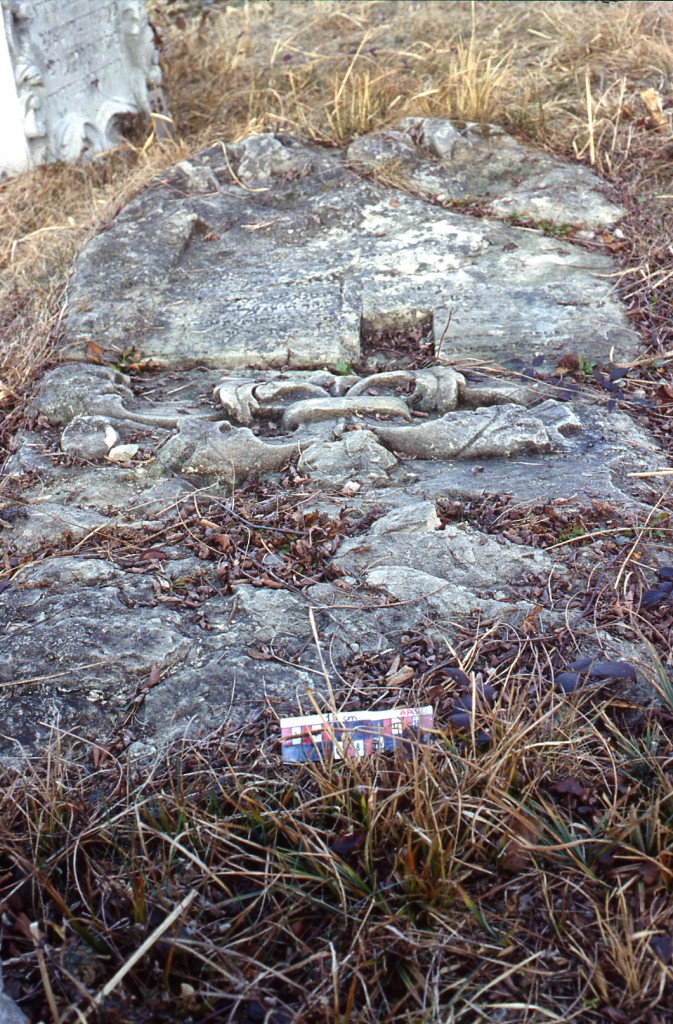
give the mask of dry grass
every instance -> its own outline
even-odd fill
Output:
[[[535,671],[523,669],[536,645],[523,641],[516,657],[493,677],[503,685],[497,707],[485,717],[494,739],[488,748],[441,725],[431,743],[406,760],[385,754],[366,762],[284,767],[279,763],[276,720],[272,712],[242,733],[182,746],[148,769],[113,759],[94,771],[83,754],[68,756],[57,739],[48,758],[3,779],[1,852],[6,913],[5,976],[22,979],[24,1000],[37,1019],[50,1011],[53,1021],[148,1021],[401,1022],[631,1022],[665,1022],[673,1010],[671,947],[673,912],[667,895],[673,874],[671,705],[649,715],[636,732],[622,701],[555,697],[544,677],[544,657]],[[421,677],[414,697],[423,699],[425,683]],[[475,645],[475,669],[483,655]]]
[[[615,702],[551,696],[547,670],[552,651],[523,636],[515,658],[497,663],[503,692],[488,748],[441,725],[434,743],[410,760],[285,769],[279,762],[272,711],[246,732],[175,750],[150,768],[111,758],[95,770],[85,749],[65,750],[66,736],[20,774],[4,772],[0,810],[0,858],[5,976],[37,1021],[108,1021],[431,1022],[664,1024],[673,1017],[671,877],[673,870],[672,687],[664,670],[652,680],[663,698],[662,710],[646,714]],[[464,2],[414,4],[339,2],[221,4],[199,15],[197,3],[151,5],[164,37],[165,81],[179,142],[167,149],[141,135],[86,167],[45,167],[0,184],[0,401],[20,394],[49,358],[58,333],[69,269],[78,250],[158,169],[218,137],[230,139],[265,130],[293,130],[330,146],[419,113],[492,121],[562,156],[587,161],[619,187],[630,212],[614,254],[622,260],[622,288],[653,359],[673,346],[673,236],[668,208],[673,189],[673,139],[649,125],[639,90],[652,86],[669,100],[673,25],[666,3]],[[479,669],[479,633],[469,663]],[[431,680],[419,678],[414,700]]]

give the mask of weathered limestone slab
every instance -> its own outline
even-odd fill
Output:
[[[624,216],[626,211],[609,198],[607,186],[588,167],[563,162],[519,142],[498,126],[478,123],[455,123],[439,118],[411,118],[403,120],[396,131],[373,133],[355,141],[348,149],[348,158],[356,166],[403,177],[410,185],[440,202],[486,200],[486,211],[496,217],[517,218],[563,227],[573,227],[588,230],[611,227]]]
[[[47,500],[33,506],[29,505],[20,509],[15,521],[20,528],[17,532],[16,552],[21,555],[47,548],[57,548],[68,543],[78,542],[92,532],[105,528],[109,522],[107,517],[92,509],[66,505]]]
[[[507,457],[524,452],[545,452],[551,450],[551,440],[540,419],[512,405],[503,405],[491,410],[478,410],[449,414],[436,420],[409,428],[399,427],[378,427],[377,433],[380,440],[393,451],[421,458],[446,459],[466,457],[485,458],[499,455]]]
[[[343,377],[324,372],[289,371],[237,372],[236,377],[200,376],[201,392],[193,388],[190,398],[160,398],[171,387],[152,387],[152,402],[135,393],[130,378],[110,368],[78,363],[57,365],[43,376],[31,404],[61,428],[59,446],[67,448],[71,432],[94,419],[107,438],[111,429],[125,442],[143,446],[147,462],[130,461],[127,475],[138,489],[175,473],[196,479],[240,484],[245,478],[276,472],[290,459],[299,458],[298,468],[318,486],[336,487],[350,481],[367,489],[431,479],[442,494],[475,494],[485,489],[521,491],[523,497],[547,496],[556,487],[573,494],[631,502],[648,493],[629,472],[666,468],[665,455],[648,434],[624,413],[578,394],[574,402],[557,400],[557,390],[540,382],[492,377],[473,380],[447,366]],[[19,473],[32,466],[39,469],[53,497],[65,470],[49,473],[50,464],[30,433],[9,462],[10,471]],[[103,507],[98,496],[107,479],[102,469],[97,483],[91,476],[81,492],[96,495],[94,507]],[[218,414],[208,397],[211,391],[222,408]],[[117,488],[119,482],[109,474],[107,487]]]
[[[151,752],[184,732],[204,732],[258,713],[263,697],[279,712],[292,713],[324,684],[315,631],[337,674],[351,656],[393,648],[403,634],[421,630],[449,643],[466,615],[522,626],[544,592],[543,629],[567,627],[567,598],[587,586],[572,568],[596,568],[590,547],[541,552],[438,517],[438,499],[507,494],[524,503],[565,499],[569,508],[592,505],[647,514],[659,499],[667,455],[647,430],[625,412],[618,395],[482,365],[535,361],[541,371],[570,350],[595,361],[631,354],[635,340],[610,284],[611,261],[544,233],[456,213],[441,206],[470,182],[492,206],[517,202],[529,217],[591,229],[617,217],[592,174],[538,157],[495,130],[484,134],[443,121],[412,122],[395,132],[364,138],[345,155],[272,134],[212,150],[178,165],[132,202],[81,255],[72,284],[64,359],[42,376],[30,400],[35,419],[18,434],[5,468],[14,481],[0,507],[0,654],[0,758],[47,743],[51,724],[104,745],[122,726],[133,751]],[[303,589],[279,575],[301,536],[304,553],[314,551],[313,514],[332,519],[327,575],[302,576]],[[387,365],[385,338],[364,351],[372,331],[432,331],[440,359],[427,350]],[[239,496],[242,483],[256,477],[280,487],[248,523]],[[635,657],[618,633],[601,635],[587,616],[579,625],[592,651]],[[145,372],[126,375],[113,365],[129,346],[150,362]],[[126,716],[154,663],[161,674],[132,723]],[[274,546],[263,517],[276,504],[288,533]],[[89,340],[103,347],[104,366],[86,361]],[[389,185],[392,151],[398,183]]]
[[[148,583],[111,567],[105,561],[56,556],[22,570],[10,590],[4,593],[0,614],[3,656],[0,671],[0,681],[20,683],[20,700],[10,700],[6,688],[0,701],[4,735],[3,752],[11,754],[48,739],[50,724],[60,722],[75,730],[108,730],[128,699],[128,684],[147,675],[153,662],[166,667],[181,664],[193,646],[184,632],[179,614],[171,609],[148,607]],[[35,685],[26,689],[24,680],[36,679]]]
[[[8,0],[3,0],[0,9],[0,171],[17,172],[28,166],[56,160],[72,161],[105,150],[119,141],[120,119],[129,114],[151,111],[153,105],[151,96],[161,81],[158,57],[142,0]]]
[[[129,345],[154,364],[220,367],[333,367],[359,361],[367,332],[429,323],[444,358],[473,357],[513,366],[540,356],[552,367],[569,350],[605,362],[613,349],[616,360],[633,352],[636,339],[615,296],[609,276],[614,267],[607,255],[587,251],[557,238],[444,210],[433,193],[425,200],[412,182],[412,193],[367,180],[351,169],[353,149],[379,144],[371,135],[353,145],[347,154],[322,149],[282,136],[265,135],[232,145],[215,147],[163,177],[128,205],[109,230],[93,239],[79,258],[71,288],[63,358],[85,358],[90,340],[103,347],[113,363]],[[577,220],[578,212],[570,201],[584,183],[580,174],[573,193],[564,177],[553,192],[559,219]],[[415,174],[438,174],[444,168],[406,133],[398,133],[413,154]],[[517,167],[525,187],[527,168],[540,184],[535,162],[519,155]],[[599,185],[592,174],[590,193],[598,205]],[[187,186],[196,174],[206,191]],[[491,159],[477,147],[484,167]],[[531,216],[539,208],[531,199]]]
[[[293,443],[268,444],[254,435],[248,427],[234,428],[227,422],[220,424],[188,419],[182,425],[178,434],[171,438],[160,453],[161,465],[179,470],[190,476],[205,476],[234,483],[240,482],[250,475],[257,476],[279,469],[301,450]]]
[[[527,572],[549,572],[554,561],[541,552],[498,540],[465,525],[448,525],[442,530],[433,502],[423,501],[396,508],[375,522],[366,535],[345,541],[335,559],[336,563],[351,573],[363,573],[368,580],[371,570],[392,567],[430,573],[434,578],[459,587],[479,597],[484,586],[489,597],[495,599],[499,588],[493,586],[496,580],[503,582],[519,578]],[[378,574],[376,586],[382,578]]]
[[[124,467],[103,463],[44,467],[26,495],[34,504],[1,510],[0,545],[8,555],[22,560],[0,600],[0,681],[22,684],[1,690],[0,707],[7,739],[0,748],[3,757],[48,741],[50,723],[104,743],[154,661],[160,668],[163,683],[152,691],[132,734],[148,750],[187,730],[212,729],[227,720],[243,721],[265,692],[276,708],[293,709],[320,677],[308,612],[312,606],[326,648],[337,663],[350,653],[390,648],[402,632],[427,627],[428,616],[443,636],[472,609],[497,620],[521,622],[533,605],[517,598],[503,584],[531,573],[546,579],[563,571],[560,563],[522,545],[502,544],[472,528],[453,526],[438,531],[435,496],[505,490],[528,500],[566,494],[581,502],[595,496],[624,502],[637,492],[626,474],[634,465],[659,467],[665,461],[644,431],[623,415],[577,404],[569,411],[580,423],[565,436],[558,427],[568,423],[568,407],[537,394],[528,410],[512,403],[422,416],[415,426],[388,426],[374,420],[328,425],[326,433],[296,441],[206,419],[212,406],[184,406],[164,395],[161,409],[180,424],[175,434],[142,421],[146,405],[128,383],[122,402],[141,422],[130,421],[145,451],[157,450],[149,460]],[[343,542],[334,559],[348,592],[330,585],[313,586],[303,595],[242,585],[229,596],[212,596],[202,606],[203,619],[158,600],[183,578],[198,576],[219,586],[215,563],[203,563],[181,544],[167,548],[163,519],[188,492],[183,478],[192,474],[211,491],[224,481],[229,496],[235,458],[242,473],[267,471],[276,479],[288,457],[301,453],[297,469],[308,488],[338,515],[343,484],[355,483],[389,508],[366,533]],[[375,435],[389,430],[416,431],[447,421],[503,414],[532,417],[550,450],[508,456],[506,447],[492,458],[437,459],[421,445],[415,457],[398,459]],[[40,406],[61,416],[51,433],[43,428],[46,446],[55,447],[67,417],[88,407],[81,367],[76,402],[59,365],[45,376],[36,397]],[[114,552],[144,552],[158,527],[163,559],[129,570]],[[86,537],[123,538],[126,544],[105,556],[87,554]],[[293,374],[285,374],[263,393],[294,399]],[[277,649],[289,664],[260,662],[252,656],[262,643]],[[97,371],[88,377],[94,402],[100,401],[100,385],[122,387]],[[275,463],[258,464],[259,453],[278,456]],[[477,382],[498,397],[498,386]],[[114,421],[124,435],[129,425],[120,419]]]

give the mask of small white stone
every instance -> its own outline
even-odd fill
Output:
[[[356,481],[348,480],[341,489],[341,493],[346,496],[351,496],[357,493],[361,490],[361,484]]]
[[[139,759],[146,758],[155,755],[158,747],[150,742],[136,741],[129,745],[127,752],[132,758]]]
[[[110,450],[107,457],[109,460],[120,463],[123,463],[131,461],[137,453],[139,449],[139,445],[135,444],[124,444],[120,445],[117,445]]]

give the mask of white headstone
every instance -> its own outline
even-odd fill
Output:
[[[158,92],[161,75],[153,34],[146,17],[142,0],[0,0],[0,170],[12,173],[37,164],[59,160],[70,161],[105,150],[119,141],[120,118],[131,113],[150,112],[153,106],[152,94]]]

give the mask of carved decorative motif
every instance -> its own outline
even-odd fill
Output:
[[[52,147],[57,159],[67,162],[73,162],[83,155],[97,152],[105,148],[105,133],[101,133],[95,123],[79,112],[71,111],[64,116],[57,124],[53,134]]]
[[[2,0],[2,5],[9,51],[14,67],[14,75],[22,116],[24,132],[29,148],[32,162],[39,163],[45,159],[48,147],[47,128],[44,116],[45,87],[38,60],[33,50],[29,29],[29,22],[33,15],[31,5],[23,0]]]
[[[147,87],[156,88],[161,84],[161,74],[158,53],[154,44],[153,33],[145,15],[142,0],[126,0],[121,11],[121,25],[125,48],[132,66],[131,89],[139,110],[149,112],[151,108]]]

